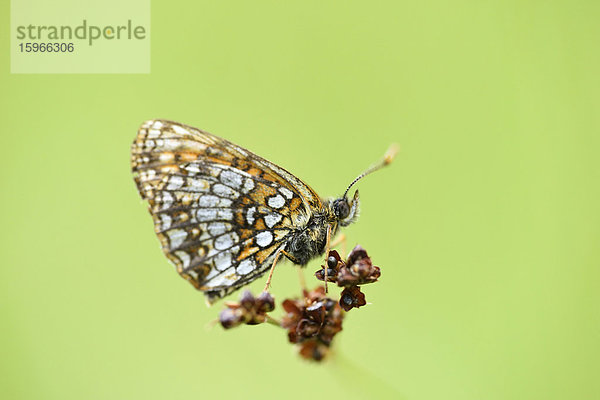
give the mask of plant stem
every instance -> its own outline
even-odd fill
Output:
[[[278,320],[274,318],[267,314],[266,317],[266,322],[278,327],[281,327],[281,322]]]

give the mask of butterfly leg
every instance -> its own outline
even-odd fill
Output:
[[[263,291],[266,292],[268,291],[274,270],[275,266],[277,263],[281,255],[285,256],[293,262],[295,263],[299,263],[295,257],[294,257],[290,254],[282,249],[279,249],[276,254],[267,279],[265,287]]]
[[[283,252],[283,250],[279,249],[281,250],[278,250],[274,258],[272,266],[271,266],[269,274],[263,292],[268,292],[275,267],[280,257]]]
[[[298,276],[300,285],[302,292],[306,292],[307,291],[305,278],[303,269],[301,266],[297,266]]]
[[[325,268],[324,281],[324,285],[325,293],[328,293],[328,275],[327,258],[329,254],[330,248],[332,225],[328,225],[327,230],[326,240],[325,251]]]
[[[306,284],[302,266],[298,265],[297,267],[299,282],[300,282],[301,290],[306,293]],[[291,261],[295,264],[300,264],[300,262],[293,256],[289,253],[284,250],[281,250],[281,253],[285,256]]]
[[[346,258],[347,250],[347,240],[346,234],[342,233],[332,241],[330,247],[334,247],[340,244],[342,245],[341,258],[344,259]]]

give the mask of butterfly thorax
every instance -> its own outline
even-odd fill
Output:
[[[285,249],[289,259],[296,264],[305,265],[312,259],[324,253],[327,239],[327,231],[329,223],[329,219],[327,213],[322,213],[312,216],[305,227],[293,234]]]
[[[287,255],[295,264],[306,265],[310,260],[323,254],[326,250],[328,230],[329,229],[330,238],[336,234],[340,226],[346,226],[355,221],[358,215],[358,209],[359,203],[358,192],[356,192],[352,200],[350,201],[343,197],[335,200],[325,200],[323,203],[323,208],[311,216],[305,227],[295,232],[285,248]]]

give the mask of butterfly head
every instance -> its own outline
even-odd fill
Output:
[[[356,190],[353,197],[351,201],[345,196],[332,201],[330,207],[331,207],[331,211],[338,223],[342,226],[347,226],[354,222],[358,217],[360,201],[359,200],[359,194]]]
[[[341,197],[334,200],[330,203],[330,211],[339,225],[343,226],[347,226],[354,222],[358,217],[360,203],[358,189],[350,201],[348,198],[348,192],[359,180],[373,172],[391,163],[398,150],[397,145],[392,145],[388,150],[381,161],[369,168],[352,181],[352,182]]]

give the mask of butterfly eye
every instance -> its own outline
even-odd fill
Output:
[[[338,219],[342,220],[348,217],[348,216],[350,212],[350,207],[347,202],[346,199],[342,198],[340,199],[336,199],[333,204],[333,209],[335,214]]]

